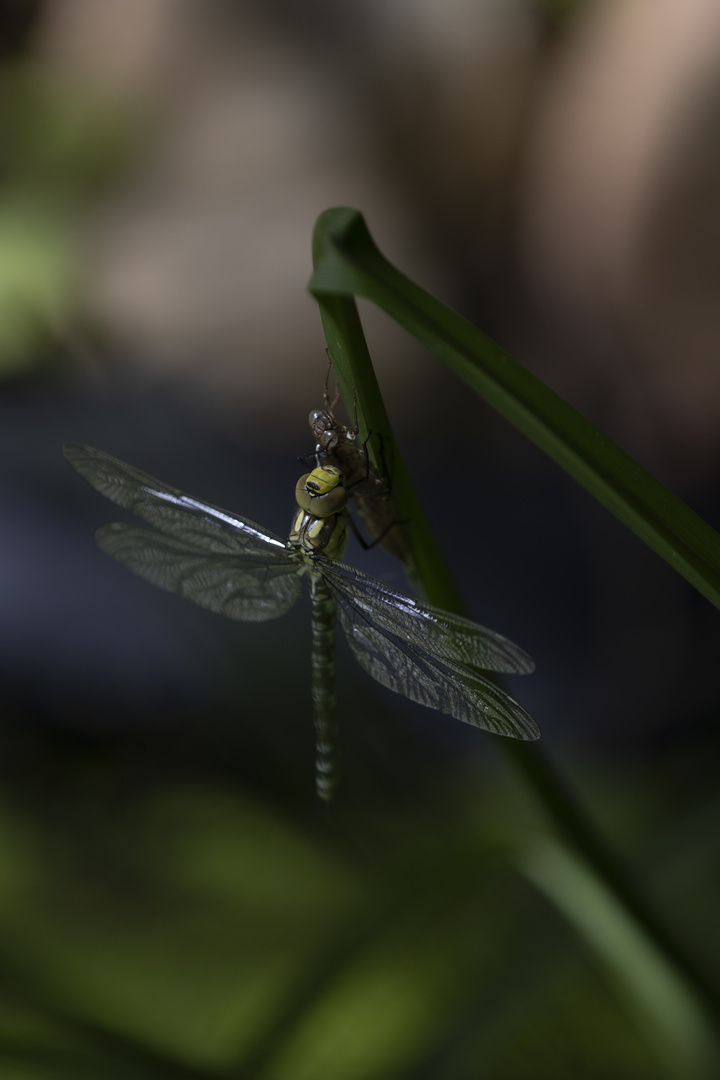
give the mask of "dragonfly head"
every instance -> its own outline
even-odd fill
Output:
[[[324,518],[340,512],[344,509],[347,502],[347,492],[342,483],[342,473],[336,466],[326,466],[317,468],[302,476],[296,486],[296,501],[301,508],[317,517]]]

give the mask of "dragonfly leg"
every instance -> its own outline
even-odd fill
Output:
[[[377,484],[383,483],[384,486],[374,491],[362,493],[362,497],[385,496],[391,494],[392,486],[388,474],[384,451],[382,436],[377,436],[380,440],[380,451],[381,473],[378,477],[377,471],[373,476],[373,468],[371,464],[367,447],[373,433],[369,431],[360,449],[365,459],[365,470],[364,475],[350,485],[346,485],[347,490],[352,493],[353,489],[365,483],[371,479]]]
[[[355,538],[358,542],[363,550],[367,551],[372,549],[382,542],[392,529],[401,524],[407,524],[410,519],[405,519],[404,521],[396,520],[390,521],[372,541],[366,541],[360,532],[351,515],[348,512],[348,522]]]
[[[324,388],[324,402],[329,413],[334,417],[334,409],[340,399],[340,391],[336,382],[335,394],[331,402],[330,400],[329,389],[330,376],[333,369],[332,361],[327,346],[325,350],[328,362],[328,366]]]

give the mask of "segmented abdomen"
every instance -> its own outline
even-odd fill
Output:
[[[337,782],[337,731],[335,707],[334,673],[335,665],[335,602],[331,591],[320,577],[311,574],[310,585],[312,604],[312,638],[311,671],[312,694],[316,741],[316,789],[318,797],[326,802],[332,798]]]

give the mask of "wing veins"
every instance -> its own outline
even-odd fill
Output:
[[[351,595],[334,588],[342,628],[352,652],[362,667],[382,685],[415,701],[463,721],[499,734],[528,740],[537,738],[540,732],[529,714],[508,694],[480,675],[470,666],[433,655],[420,646],[408,643],[380,626],[363,608],[359,607]],[[373,643],[385,645],[380,654],[382,666],[380,672],[371,652],[358,641],[355,631],[361,624],[365,626]],[[409,671],[392,656],[393,647],[409,664]],[[419,678],[419,688],[427,692],[421,693],[412,683]],[[466,708],[460,708],[455,700],[458,695]]]
[[[356,609],[370,612],[375,620],[401,638],[407,637],[422,649],[427,649],[432,655],[452,663],[461,662],[469,668],[519,674],[528,673],[534,669],[534,663],[526,653],[507,638],[474,622],[430,605],[426,605],[391,589],[353,567],[323,559],[320,570],[338,591],[350,596],[356,591],[361,595],[353,597]]]
[[[260,554],[270,549],[280,552],[286,549],[285,542],[268,530],[247,519],[195,498],[101,451],[78,444],[67,444],[62,448],[66,459],[92,487],[118,505],[135,513],[163,534],[177,538],[202,537],[207,551]]]
[[[104,551],[148,581],[210,610],[230,618],[248,621],[263,621],[280,616],[290,609],[298,599],[302,588],[297,565],[287,554],[259,562],[255,559],[230,555],[218,556],[152,529],[123,523],[116,523],[100,528],[95,536]]]

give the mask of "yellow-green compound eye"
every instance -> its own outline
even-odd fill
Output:
[[[296,501],[302,509],[320,518],[325,518],[343,509],[347,501],[347,492],[341,484],[341,471],[332,466],[317,468],[310,473],[302,476],[296,486]]]
[[[311,474],[305,473],[297,482],[295,494],[297,504],[305,511],[309,511],[312,497],[311,493],[307,489],[306,483]]]
[[[325,518],[338,513],[344,509],[347,503],[347,492],[344,487],[340,486],[324,495],[312,498],[311,501],[310,511],[320,517]]]

